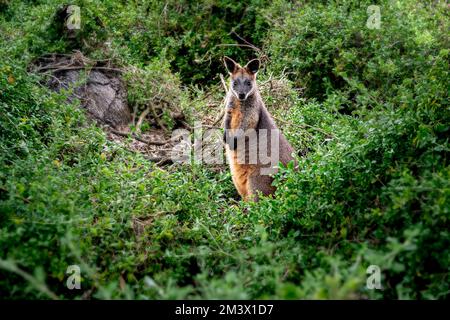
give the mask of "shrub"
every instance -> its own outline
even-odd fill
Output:
[[[62,1],[45,0],[33,5],[26,1],[9,1],[1,6],[0,95],[0,295],[7,299],[34,298],[90,299],[118,298],[153,299],[217,298],[412,299],[448,299],[450,178],[449,155],[448,61],[447,14],[441,3],[381,1],[382,29],[365,29],[368,2],[325,2],[252,1],[248,3],[205,1],[199,3],[150,1],[137,5],[105,0],[97,4],[81,0],[83,27],[75,40],[59,36],[51,18]],[[258,77],[263,96],[280,127],[298,151],[298,168],[282,167],[275,180],[277,193],[257,203],[239,202],[228,169],[197,164],[160,167],[106,139],[104,132],[87,121],[77,102],[67,103],[68,92],[53,93],[43,86],[38,77],[26,71],[27,64],[43,52],[68,52],[78,39],[91,59],[109,58],[128,71],[129,103],[141,109],[158,93],[176,102],[189,116],[190,124],[204,114],[208,98],[219,100],[216,83],[206,86],[222,66],[214,60],[225,52],[243,60],[248,54],[235,47],[215,47],[220,43],[233,41],[232,27],[238,34],[260,46],[271,61]],[[381,267],[383,290],[368,290],[366,269],[370,264]],[[66,287],[68,265],[81,266],[82,290],[71,290]],[[182,86],[192,81],[196,86]]]

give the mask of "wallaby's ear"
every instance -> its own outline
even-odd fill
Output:
[[[237,67],[237,63],[233,60],[230,58],[226,56],[225,55],[223,59],[224,63],[224,64],[229,73],[233,73]]]
[[[250,61],[249,61],[245,67],[247,70],[254,74],[256,74],[258,71],[260,67],[260,60],[258,59],[254,59]]]

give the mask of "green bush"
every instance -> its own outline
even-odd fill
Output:
[[[259,1],[240,3],[229,1],[173,2],[146,1],[135,4],[112,1],[75,1],[82,9],[82,28],[75,38],[61,35],[53,13],[65,3],[55,0],[37,1],[8,1],[0,6],[0,182],[0,296],[6,299],[87,299],[91,298],[168,299],[196,298],[251,299],[448,299],[450,188],[448,87],[448,8],[438,2],[380,1],[381,29],[366,29],[368,1],[321,2]],[[51,93],[26,66],[44,52],[67,53],[78,45],[91,59],[111,59],[126,70],[129,103],[140,108],[161,89],[187,113],[190,123],[209,111],[204,100],[217,95],[217,72],[224,72],[218,58],[225,53],[243,61],[256,53],[242,48],[215,45],[236,42],[231,29],[263,50],[270,60],[259,76],[263,96],[280,127],[299,153],[298,168],[282,168],[276,177],[277,193],[257,203],[238,202],[228,169],[197,164],[160,167],[107,139],[103,131],[87,121],[77,102],[66,103],[69,92]],[[383,291],[366,289],[367,269],[371,264],[381,267]],[[66,269],[71,265],[81,266],[82,290],[68,290]]]
[[[234,46],[235,42],[246,45],[243,39],[257,46],[261,46],[269,24],[259,14],[259,9],[267,6],[270,2],[263,0],[255,0],[245,3],[230,0],[224,1],[156,1],[152,0],[125,4],[117,1],[107,0],[96,2],[81,0],[73,1],[69,4],[79,6],[81,13],[81,29],[71,37],[65,32],[60,19],[56,13],[58,8],[62,8],[68,3],[60,0],[47,0],[30,7],[25,0],[8,4],[6,11],[8,16],[14,16],[7,26],[13,33],[20,29],[23,44],[19,49],[28,51],[34,55],[56,51],[68,51],[79,48],[94,58],[113,58],[127,63],[144,64],[156,58],[161,58],[169,61],[174,71],[179,73],[183,82],[208,84],[222,69],[221,58],[224,54],[241,58],[243,60],[252,58],[259,53],[248,47]],[[21,17],[17,16],[17,12],[27,12]]]
[[[374,4],[370,1],[357,2],[349,1],[330,2],[325,5],[319,2],[307,5],[287,4],[283,1],[278,1],[268,10],[267,15],[280,13],[276,10],[289,13],[281,18],[272,17],[273,27],[270,31],[267,49],[270,54],[273,70],[280,72],[284,69],[289,70],[288,74],[298,87],[303,88],[307,97],[321,99],[333,97],[340,102],[339,107],[350,112],[362,106],[370,106],[375,102],[381,102],[398,94],[397,86],[423,72],[433,63],[433,57],[437,55],[441,49],[449,46],[445,30],[448,26],[446,8],[442,3],[432,5],[425,2],[403,1],[392,2],[388,1],[380,1],[381,29],[370,29],[365,26],[368,19],[367,6]]]

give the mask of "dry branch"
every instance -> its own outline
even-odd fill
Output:
[[[125,137],[130,137],[134,138],[134,139],[149,145],[154,145],[161,146],[169,143],[173,141],[172,140],[158,141],[153,141],[144,139],[141,137],[133,133],[129,133],[120,131],[110,127],[111,128],[109,128],[111,132],[117,135]]]
[[[150,107],[147,107],[141,114],[139,117],[138,121],[136,125],[136,129],[139,133],[140,132],[140,128],[146,116],[148,115],[150,111]]]

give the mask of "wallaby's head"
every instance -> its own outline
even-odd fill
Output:
[[[225,56],[223,60],[226,67],[230,75],[231,79],[231,84],[230,89],[235,96],[240,100],[243,101],[253,94],[257,88],[256,83],[256,75],[258,71],[260,66],[260,62],[257,58],[250,61],[243,67],[230,58]]]

